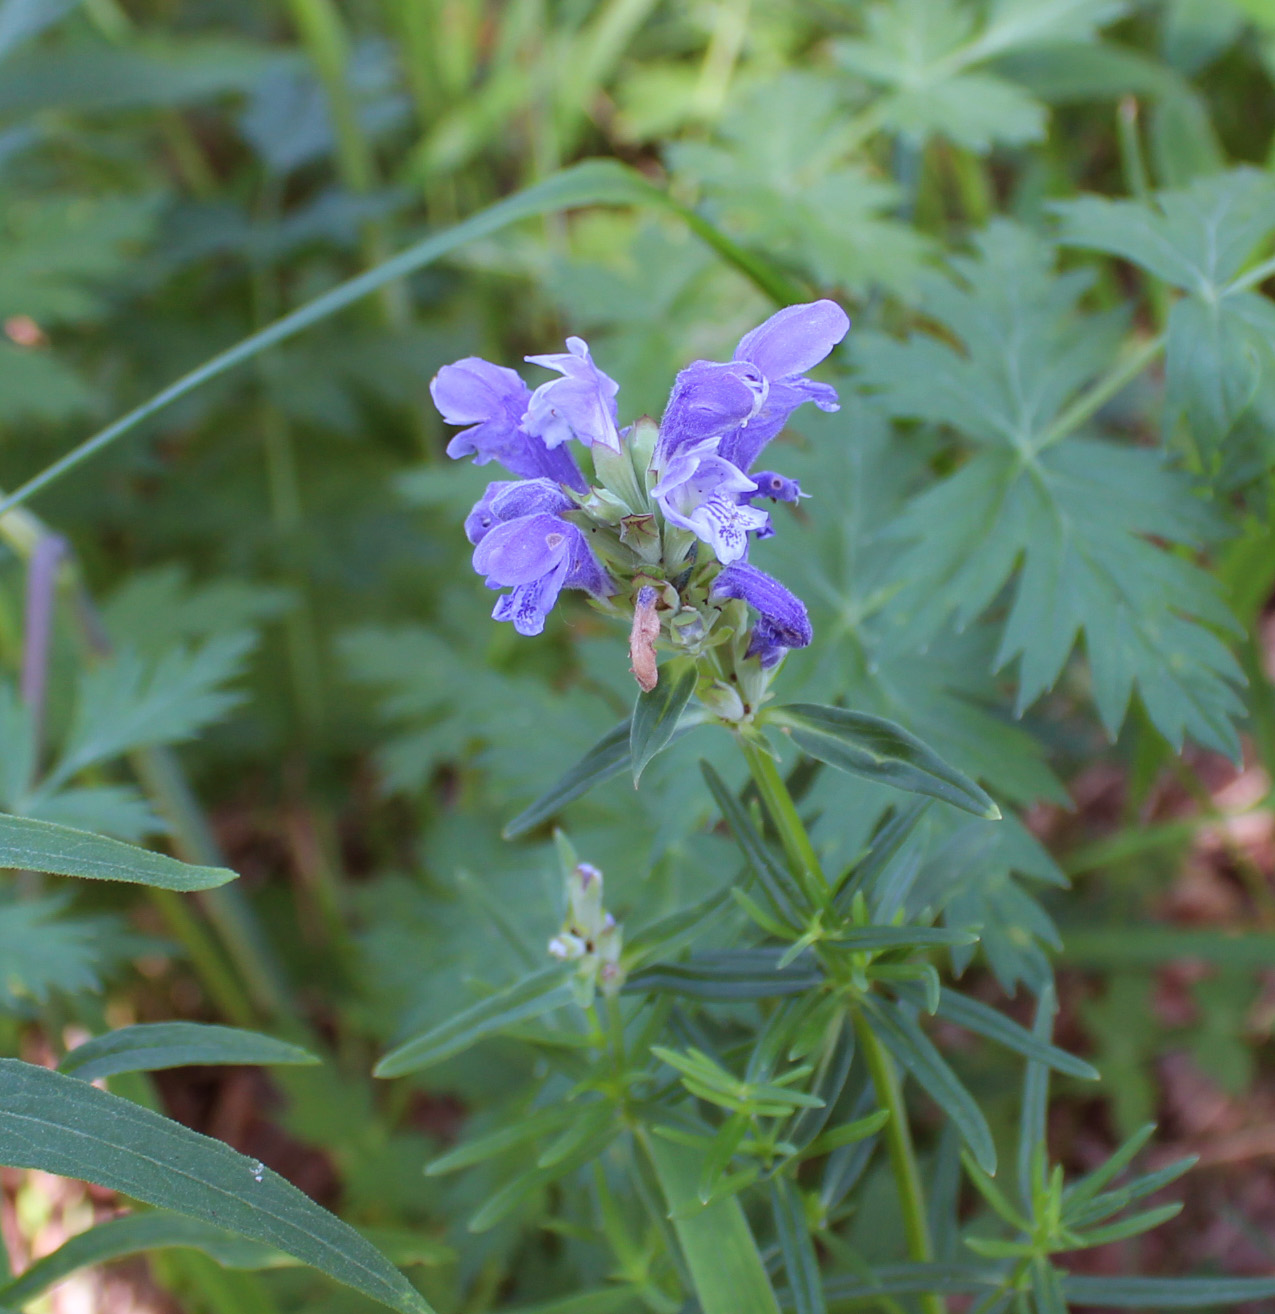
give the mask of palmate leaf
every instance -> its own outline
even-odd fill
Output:
[[[1166,439],[1184,417],[1197,445],[1207,452],[1218,447],[1275,376],[1275,305],[1247,285],[1240,271],[1275,226],[1275,178],[1249,168],[1201,179],[1183,191],[1159,193],[1153,203],[1108,200],[1091,196],[1056,204],[1063,243],[1104,251],[1132,262],[1187,294],[1173,306],[1169,316],[1166,361],[1166,405],[1163,420]]]
[[[668,148],[669,161],[680,180],[696,183],[732,228],[738,228],[766,249],[793,252],[823,284],[862,287],[872,284],[897,286],[909,284],[928,248],[925,238],[889,215],[897,202],[897,189],[847,159],[854,143],[841,93],[829,79],[795,71],[755,85],[721,125],[717,143],[681,142]]]
[[[1073,309],[1085,277],[1052,275],[1050,251],[1023,230],[999,222],[979,240],[980,258],[954,260],[956,280],[933,280],[924,288],[923,309],[963,345],[961,351],[925,334],[902,343],[877,338],[863,342],[864,379],[892,414],[951,425],[978,448],[957,472],[916,497],[891,532],[911,543],[896,563],[900,587],[890,611],[909,642],[924,642],[950,619],[964,626],[988,609],[1012,578],[1016,583],[995,661],[997,668],[1018,660],[1020,712],[1054,684],[1079,638],[1083,636],[1098,713],[1111,735],[1120,729],[1135,687],[1155,724],[1174,746],[1186,736],[1231,755],[1239,750],[1232,719],[1242,709],[1232,685],[1243,681],[1238,665],[1213,630],[1234,625],[1208,576],[1152,539],[1200,547],[1214,526],[1189,484],[1155,453],[1052,431],[1062,411],[1083,385],[1110,363],[1116,325],[1110,319],[1078,316]]]
[[[1090,41],[1098,25],[1117,16],[1122,6],[1109,0],[1001,0],[979,23],[974,6],[951,0],[898,0],[868,8],[864,37],[839,41],[833,49],[843,69],[882,88],[887,94],[876,110],[885,126],[922,142],[937,134],[977,151],[987,151],[996,142],[1019,143],[1040,138],[1045,130],[1045,108],[1020,86],[983,67],[992,58],[1020,53],[1047,43]]]
[[[45,1002],[53,993],[71,995],[100,989],[103,973],[129,954],[131,946],[120,924],[109,918],[64,916],[68,901],[63,895],[0,905],[0,1009],[14,1011]]]
[[[82,674],[75,713],[61,757],[41,789],[47,793],[87,767],[143,746],[183,741],[237,704],[241,695],[222,687],[239,674],[256,638],[248,631],[216,635],[195,649],[168,649],[158,660],[148,663],[129,650]]]

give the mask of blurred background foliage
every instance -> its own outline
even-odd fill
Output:
[[[1272,1262],[1275,978],[1275,702],[1269,682],[1274,311],[1261,291],[1275,214],[1275,7],[1267,0],[787,0],[604,0],[5,0],[0,9],[0,469],[6,491],[172,379],[346,277],[581,158],[609,155],[638,170],[801,291],[840,298],[856,325],[835,362],[844,410],[798,420],[781,467],[816,495],[758,555],[811,604],[817,645],[788,662],[789,693],[881,712],[914,729],[1013,808],[1001,827],[934,809],[916,877],[953,926],[983,928],[980,953],[953,961],[989,1000],[1024,999],[1060,967],[1061,1036],[1104,1070],[1101,1095],[1062,1081],[1051,1121],[1056,1154],[1079,1170],[1150,1116],[1207,1164],[1183,1220],[1140,1244],[1142,1271],[1260,1272]],[[508,1043],[479,1048],[411,1084],[377,1085],[366,1075],[383,1048],[538,962],[561,916],[557,863],[544,837],[509,845],[499,828],[628,710],[632,688],[618,641],[582,607],[534,642],[492,624],[459,524],[490,473],[448,463],[427,383],[440,364],[473,352],[506,362],[582,333],[632,409],[658,413],[674,371],[691,357],[719,357],[770,308],[762,292],[670,210],[630,204],[551,214],[486,236],[188,396],[75,472],[0,521],[0,798],[3,808],[231,864],[245,879],[197,904],[13,881],[0,902],[0,1029],[8,1052],[36,1058],[110,1022],[189,1016],[321,1037],[336,1067],[265,1080],[247,1072],[165,1078],[149,1099],[272,1164],[350,1219],[446,1239],[422,1283],[439,1310],[473,1313],[543,1301],[605,1276],[548,1184],[481,1236],[464,1229],[496,1179],[421,1176],[438,1148],[520,1096],[535,1057]],[[606,871],[609,902],[633,931],[716,887],[735,867],[689,748],[655,761],[638,792],[616,780],[566,813],[576,849]],[[366,1308],[300,1272],[232,1274],[170,1254],[155,1275],[189,1310]],[[887,806],[885,791],[824,772],[806,797],[830,862],[851,862]],[[973,1047],[956,1058],[993,1117],[1009,1065]],[[863,1254],[890,1253],[891,1214],[862,1207],[853,1227]],[[19,1251],[44,1224],[11,1188],[6,1236]],[[47,636],[32,627],[41,587],[54,601]]]

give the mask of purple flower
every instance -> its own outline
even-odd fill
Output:
[[[583,492],[588,487],[568,451],[551,450],[542,439],[529,433],[521,422],[533,395],[517,372],[476,357],[468,357],[441,368],[430,384],[431,397],[447,423],[472,426],[453,436],[446,453],[455,460],[472,454],[477,465],[497,460],[512,473],[527,478],[545,478]]]
[[[756,491],[745,496],[749,502],[764,498],[775,501],[796,504],[800,499],[810,496],[802,492],[798,481],[772,471],[752,472],[750,477],[756,484]]]
[[[535,480],[518,483],[492,484],[466,520],[466,532],[476,545],[472,563],[490,588],[512,589],[498,600],[492,614],[495,620],[510,620],[521,635],[541,634],[545,619],[563,587],[578,588],[603,598],[612,592],[611,581],[593,555],[582,530],[556,514],[572,503],[550,480]]]
[[[762,532],[769,526],[769,515],[741,500],[740,494],[755,493],[757,485],[734,465],[715,454],[716,439],[674,453],[661,470],[661,480],[651,491],[668,521],[692,532],[701,540],[709,544],[723,565],[737,561],[747,552],[748,531]]]
[[[713,583],[713,598],[742,599],[759,613],[759,619],[753,630],[746,656],[757,657],[763,668],[770,669],[778,663],[789,649],[807,646],[812,642],[813,633],[805,605],[777,580],[748,563],[738,562],[721,571]]]
[[[566,339],[567,353],[525,357],[527,361],[559,372],[562,377],[540,385],[530,397],[523,422],[528,432],[542,439],[549,449],[556,449],[573,437],[587,446],[597,443],[619,452],[620,440],[616,425],[618,384],[594,365],[587,344],[577,336]]]
[[[849,319],[837,304],[827,300],[783,309],[742,338],[730,363],[696,362],[678,375],[662,420],[654,461],[659,481],[653,491],[666,518],[710,544],[725,565],[743,558],[749,531],[763,538],[771,532],[769,517],[749,504],[758,497],[794,502],[801,494],[796,482],[766,471],[766,486],[747,477],[746,473],[766,443],[782,429],[793,409],[808,400],[829,411],[839,408],[834,388],[805,379],[804,372],[823,359],[848,331]]]
[[[723,438],[719,452],[747,472],[767,443],[781,431],[793,411],[808,400],[826,412],[840,409],[837,394],[833,387],[804,378],[805,372],[823,360],[844,337],[851,323],[842,308],[828,299],[784,308],[739,340],[732,362],[754,365],[767,384],[766,395],[757,413]]]
[[[469,541],[476,546],[495,525],[529,515],[540,513],[556,514],[571,508],[574,504],[558,485],[547,479],[542,478],[515,482],[492,482],[466,518],[464,528]]]
[[[660,439],[662,453],[669,455],[685,447],[720,438],[746,422],[756,414],[765,400],[767,385],[759,370],[746,363],[696,361],[678,374],[661,422]]]

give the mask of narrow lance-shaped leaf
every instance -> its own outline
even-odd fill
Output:
[[[236,879],[236,873],[227,869],[193,865],[119,841],[45,821],[0,814],[0,868],[32,871],[92,879],[115,880],[186,892],[212,889]]]
[[[531,805],[506,825],[502,833],[505,839],[513,839],[526,833],[549,819],[569,803],[620,772],[630,760],[630,721],[625,721],[611,730],[573,767]]]
[[[285,1252],[402,1314],[430,1314],[430,1307],[389,1261],[355,1231],[262,1164],[154,1112],[74,1078],[14,1059],[0,1059],[0,1162],[6,1166],[34,1169],[91,1182],[144,1202],[193,1217]]]
[[[799,1190],[790,1180],[777,1175],[771,1182],[771,1204],[785,1270],[789,1279],[791,1302],[797,1314],[823,1314],[826,1308],[818,1262]]]
[[[733,1196],[702,1207],[697,1194],[703,1156],[691,1149],[653,1137],[647,1142],[703,1314],[779,1314],[779,1307],[739,1201]]]
[[[682,714],[694,693],[698,673],[693,665],[688,665],[674,680],[668,668],[653,689],[638,694],[631,719],[629,745],[631,766],[635,787],[648,763],[672,742]]]
[[[787,730],[799,748],[827,765],[914,793],[928,795],[988,819],[1000,818],[998,805],[973,781],[950,765],[916,736],[884,718],[843,708],[811,704],[792,704],[772,709],[766,720]]]
[[[810,908],[805,892],[785,864],[775,859],[752,823],[747,813],[709,762],[700,760],[701,771],[718,807],[745,857],[780,915],[795,928],[803,926],[801,912]]]
[[[900,1009],[866,996],[861,1002],[868,1023],[893,1054],[952,1120],[981,1168],[991,1175],[996,1172],[996,1151],[989,1127],[980,1107],[917,1024]]]
[[[1124,1308],[1159,1311],[1174,1308],[1204,1308],[1266,1300],[1275,1297],[1275,1278],[1174,1277],[1170,1278],[1140,1278],[1094,1277],[1068,1275],[1063,1278],[1063,1292],[1070,1305]]]
[[[571,1001],[573,997],[570,985],[564,982],[563,968],[555,966],[531,976],[451,1017],[445,1022],[395,1048],[375,1065],[374,1076],[394,1077],[436,1064],[463,1051],[481,1040],[517,1023],[538,1017]]]
[[[130,1025],[91,1039],[69,1052],[59,1065],[60,1071],[87,1081],[124,1072],[151,1071],[193,1065],[243,1064],[248,1065],[307,1065],[319,1063],[319,1059],[301,1047],[255,1032],[229,1027],[188,1022]]]

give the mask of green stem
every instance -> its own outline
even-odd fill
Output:
[[[900,1085],[892,1060],[860,1012],[854,1011],[853,1019],[858,1045],[864,1056],[878,1100],[890,1115],[884,1131],[903,1216],[905,1236],[911,1259],[919,1263],[933,1262],[933,1252],[921,1180]],[[931,1293],[921,1297],[921,1307],[925,1314],[945,1314],[945,1303],[940,1295]]]
[[[793,800],[773,758],[764,744],[758,739],[740,735],[738,741],[765,806],[777,830],[791,869],[817,907],[826,904],[830,896],[830,891],[818,857]]]
[[[1116,365],[1108,375],[1082,396],[1065,411],[1044,435],[1036,446],[1038,452],[1067,436],[1092,416],[1143,371],[1166,346],[1167,334],[1162,333],[1145,342]]]
[[[934,1259],[922,1185],[901,1088],[891,1057],[858,1011],[853,1012],[853,1021],[860,1051],[864,1055],[879,1103],[890,1115],[884,1131],[900,1203],[909,1255],[914,1262],[927,1263]],[[789,791],[765,745],[739,735],[739,741],[754,780],[778,830],[790,862],[797,877],[808,871],[826,897],[828,888],[812,844]],[[932,1292],[920,1298],[922,1314],[947,1314],[942,1296]]]

